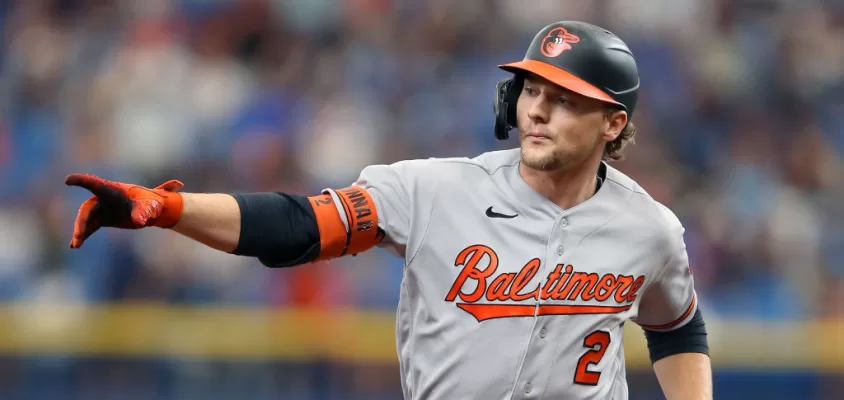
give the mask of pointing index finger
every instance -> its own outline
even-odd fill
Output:
[[[110,182],[102,178],[93,175],[87,174],[72,173],[67,176],[65,180],[66,185],[71,186],[78,186],[87,189],[95,195],[101,197],[107,197],[111,192],[108,187]]]

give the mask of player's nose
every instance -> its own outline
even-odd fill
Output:
[[[527,114],[530,119],[535,123],[547,123],[548,121],[549,111],[546,102],[542,98],[542,96],[532,100],[527,106]]]

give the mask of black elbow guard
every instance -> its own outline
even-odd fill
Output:
[[[265,265],[271,267],[288,267],[315,261],[326,260],[359,253],[376,245],[386,236],[378,226],[378,216],[374,200],[367,190],[361,187],[354,186],[338,190],[326,190],[321,195],[307,197],[276,192],[263,193],[233,194],[241,210],[241,227],[238,245],[232,254],[256,257]]]
[[[316,217],[307,197],[276,192],[256,193],[233,194],[240,208],[241,216],[241,226],[238,246],[232,253],[238,255],[257,257],[261,263],[269,267],[288,267],[302,264],[312,261],[318,257],[320,252],[320,237]]]
[[[700,309],[698,309],[693,317],[687,324],[680,328],[671,331],[661,332],[644,329],[645,335],[647,340],[650,357],[652,363],[669,356],[684,353],[696,353],[709,354],[706,327]]]

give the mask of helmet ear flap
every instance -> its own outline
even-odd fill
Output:
[[[517,127],[516,107],[519,94],[522,88],[523,82],[520,77],[514,77],[499,81],[496,87],[496,92],[494,105],[495,123],[494,131],[496,139],[500,140],[504,140],[508,139],[510,130]]]

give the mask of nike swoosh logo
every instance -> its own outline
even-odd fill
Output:
[[[503,214],[493,211],[493,207],[491,205],[486,211],[486,216],[492,218],[504,218],[508,219],[517,217],[518,215],[519,214],[509,215]]]

